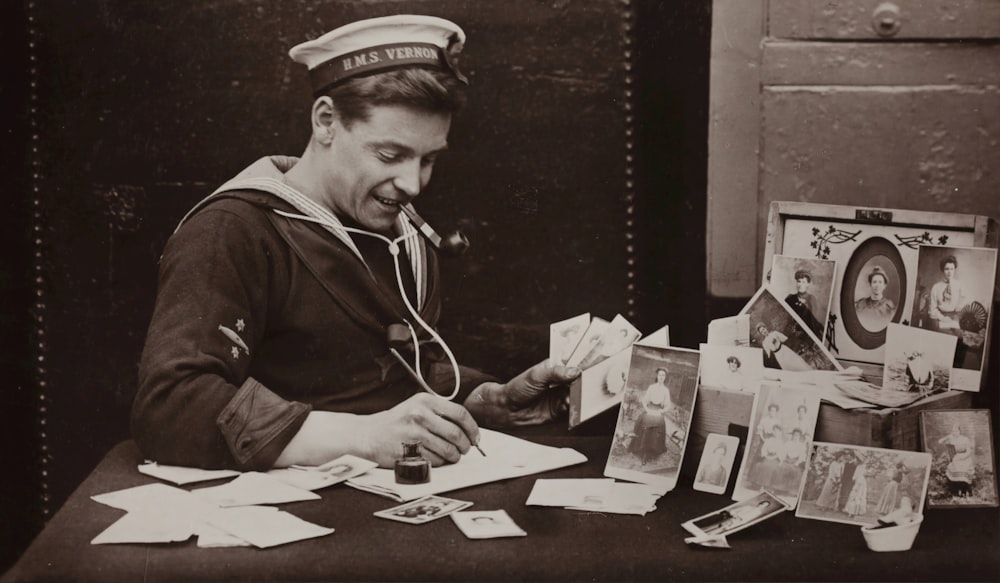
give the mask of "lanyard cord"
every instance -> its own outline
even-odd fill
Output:
[[[310,216],[285,212],[277,209],[273,209],[275,213],[288,218],[303,220],[319,224],[329,229],[334,229],[371,236],[380,239],[386,243],[393,258],[396,280],[400,294],[407,309],[421,327],[426,330],[444,351],[448,358],[452,367],[455,381],[453,391],[447,396],[441,395],[433,391],[435,395],[447,400],[453,400],[457,395],[460,388],[460,376],[457,362],[453,353],[440,335],[428,324],[421,317],[410,301],[403,285],[399,258],[400,250],[400,243],[419,234],[416,230],[398,237],[392,240],[380,234],[341,225],[336,225],[322,219]],[[419,342],[415,331],[410,322],[404,320],[411,333],[411,339],[414,349],[415,371],[421,381],[427,386],[421,371]]]

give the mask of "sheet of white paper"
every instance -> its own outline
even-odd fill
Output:
[[[568,509],[610,513],[643,515],[656,509],[655,503],[662,495],[660,489],[644,484],[635,484],[615,481],[604,497],[592,496],[585,498],[582,504],[565,507]]]
[[[741,346],[749,346],[749,327],[750,319],[749,315],[744,314],[735,316],[713,320],[709,323],[707,331],[707,343],[712,345]]]
[[[154,483],[92,496],[94,501],[116,508],[130,512],[160,513],[177,514],[182,513],[186,516],[198,517],[216,506],[194,496],[188,491],[168,485],[158,483]]]
[[[216,527],[206,523],[202,523],[198,528],[197,548],[215,548],[236,547],[253,546],[251,543],[228,533]]]
[[[586,456],[570,448],[557,448],[538,444],[495,431],[480,429],[480,446],[488,456],[485,458],[473,448],[455,464],[432,468],[430,482],[425,484],[396,484],[393,470],[376,468],[347,482],[350,486],[392,498],[401,502],[412,500],[425,496],[504,479],[528,475],[577,464],[586,461]]]
[[[347,454],[319,466],[304,467],[300,466],[270,470],[266,474],[289,485],[306,490],[313,491],[333,485],[362,474],[376,467],[377,463],[362,458]]]
[[[227,484],[192,490],[192,494],[204,500],[223,507],[244,506],[263,504],[278,504],[299,501],[319,499],[320,496],[310,491],[292,486],[276,478],[260,472],[246,472]]]
[[[154,462],[138,464],[138,472],[180,485],[237,476],[240,472],[233,470],[208,470],[197,468],[179,466],[161,465]]]
[[[182,514],[172,514],[168,512],[145,512],[141,510],[127,513],[91,540],[91,544],[140,543],[164,543],[184,541],[191,537],[194,532],[193,522]]]
[[[602,500],[609,496],[615,481],[611,479],[598,479],[537,479],[525,503],[527,505],[564,507],[569,506],[577,506],[585,504],[588,498],[594,499],[598,497]]]
[[[241,506],[243,507],[221,508],[206,517],[207,522],[227,533],[247,541],[260,548],[267,548],[296,541],[323,536],[333,533],[335,529],[323,527],[303,520],[291,514],[272,507],[254,506]]]

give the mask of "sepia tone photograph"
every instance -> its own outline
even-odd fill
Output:
[[[819,370],[843,370],[842,366],[805,324],[785,303],[779,300],[765,287],[761,287],[739,313],[750,317],[750,346],[762,349],[765,368],[797,372]]]
[[[929,453],[819,442],[812,443],[806,474],[802,482],[796,517],[872,527],[901,507],[921,513],[926,498],[932,461]]]
[[[996,507],[998,503],[997,482],[993,445],[994,441],[990,411],[985,409],[922,411],[920,417],[920,427],[922,450],[933,455],[927,498],[928,508]]]
[[[895,324],[890,324],[887,328],[885,355],[885,361],[881,389],[916,393],[922,398],[932,394],[948,390],[951,386],[952,364],[956,348],[957,338],[952,335]]]
[[[767,285],[774,295],[784,301],[821,341],[825,341],[828,330],[828,322],[836,274],[836,262],[830,260],[780,255],[774,255],[773,261]]]

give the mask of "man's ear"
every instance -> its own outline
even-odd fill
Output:
[[[331,98],[327,96],[321,96],[314,101],[311,113],[311,119],[313,136],[316,141],[324,145],[329,145],[334,136],[334,128],[337,117],[337,113]]]

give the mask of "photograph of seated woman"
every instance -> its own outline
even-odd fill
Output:
[[[968,497],[971,493],[975,469],[973,458],[975,448],[971,437],[964,432],[959,424],[955,424],[951,432],[938,440],[938,444],[945,446],[948,463],[945,469],[945,474],[951,495],[960,498]]]
[[[667,430],[666,416],[672,412],[674,408],[669,389],[666,384],[667,371],[664,367],[656,368],[654,382],[647,387],[641,398],[641,410],[632,430],[633,436],[628,449],[639,457],[643,466],[667,451]]]
[[[869,331],[876,332],[884,330],[895,314],[896,306],[894,301],[885,296],[889,282],[889,278],[885,271],[879,266],[874,266],[868,275],[867,279],[869,290],[868,295],[855,301],[854,305],[857,316],[862,326]]]

